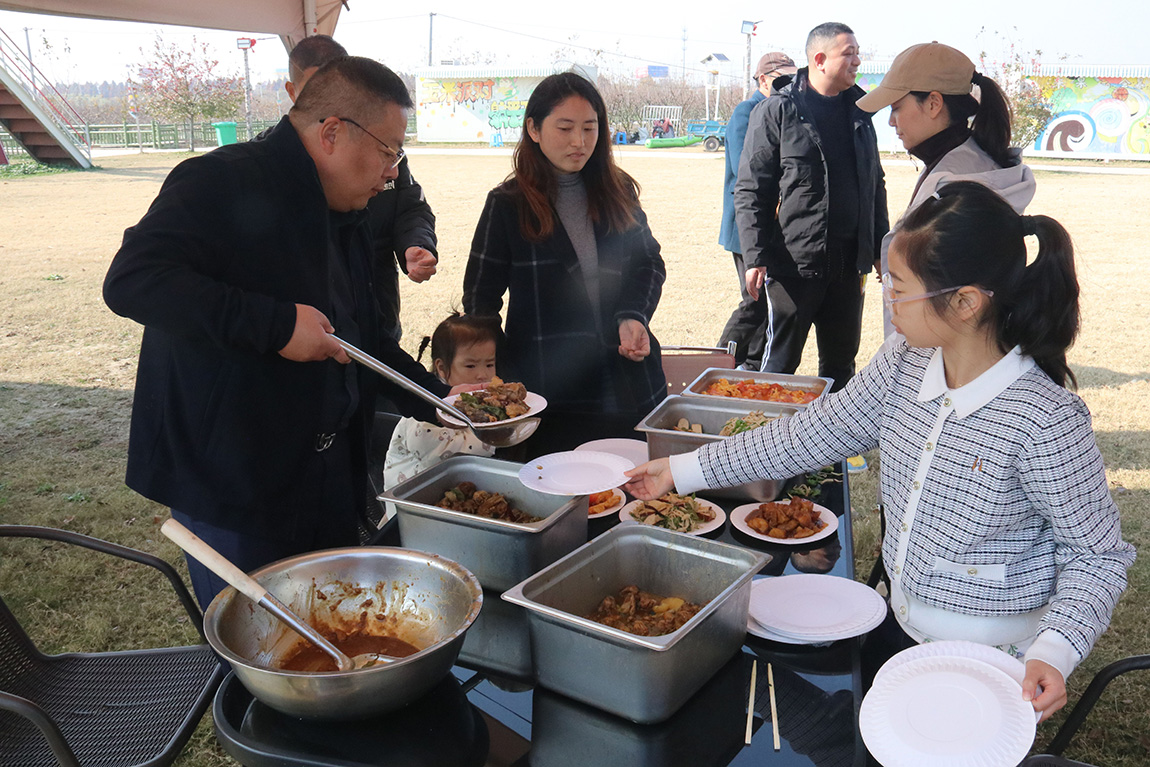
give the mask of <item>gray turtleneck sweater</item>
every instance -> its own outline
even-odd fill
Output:
[[[594,313],[597,327],[600,323],[600,282],[597,247],[593,225],[589,212],[586,188],[580,173],[558,174],[559,185],[556,208],[559,218],[570,239],[577,256]]]

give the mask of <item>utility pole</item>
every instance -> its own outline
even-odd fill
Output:
[[[681,78],[686,81],[686,63],[687,41],[687,29],[685,25],[683,28],[682,45],[682,55]]]
[[[752,37],[756,34],[757,26],[762,21],[751,21],[743,20],[741,27],[741,31],[746,37],[746,77],[744,84],[743,100],[747,100],[751,91],[751,82],[753,74],[752,70],[754,63],[752,60]]]
[[[33,91],[36,91],[36,80],[35,67],[32,58],[32,54],[30,44],[30,37],[29,33],[31,28],[25,27],[24,29],[26,37],[26,52],[29,64],[29,69]]]
[[[256,45],[256,40],[252,38],[237,38],[237,47],[243,51],[245,70],[245,105],[247,136],[249,141],[253,138],[252,119],[252,95],[250,79],[250,73],[248,51]]]
[[[433,65],[433,25],[435,13],[430,11],[429,16],[429,33],[428,56],[428,65],[429,67]]]

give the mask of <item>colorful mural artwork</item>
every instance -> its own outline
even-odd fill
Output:
[[[1058,152],[1131,155],[1150,155],[1150,78],[1066,77],[1041,76],[1034,79],[1053,106],[1056,114],[1036,141],[1034,149]]]
[[[528,98],[542,77],[504,77],[461,79],[421,78],[417,80],[416,96],[417,106],[417,131],[421,141],[444,142],[480,142],[503,145],[517,142],[521,132]]]
[[[1122,158],[1150,159],[1150,76],[1146,76],[1147,67],[1113,68],[1098,74],[1097,67],[1070,65],[1060,74],[1056,72],[1062,66],[1045,65],[1043,73],[1031,78],[1052,106],[1054,115],[1032,146],[1026,148],[1027,152],[1067,154],[1116,159]],[[888,126],[889,108],[875,114],[873,121],[881,151],[900,152],[904,150],[893,129]],[[888,65],[880,62],[864,65],[857,78],[858,85],[868,92],[880,83]],[[1103,74],[1126,75],[1109,77]]]

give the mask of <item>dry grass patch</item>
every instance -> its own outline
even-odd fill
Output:
[[[172,165],[187,155],[147,154],[104,159],[96,171],[0,179],[6,217],[0,248],[0,520],[74,529],[151,552],[183,567],[179,550],[158,535],[158,522],[167,512],[123,486],[129,411],[141,328],[108,312],[100,298],[103,275],[125,229],[140,219]],[[1128,539],[1143,549],[1149,543],[1150,487],[1150,262],[1145,249],[1145,217],[1131,202],[1150,198],[1150,177],[1039,173],[1033,213],[1048,213],[1064,223],[1076,239],[1083,292],[1083,332],[1070,357],[1094,421]],[[142,569],[27,541],[0,543],[0,577],[5,597],[51,651],[189,642],[191,634],[165,584],[146,577]],[[739,296],[730,257],[716,245],[723,166],[721,155],[623,149],[618,160],[643,185],[643,204],[667,262],[668,278],[653,330],[665,344],[713,344]],[[422,286],[403,281],[405,345],[411,351],[460,300],[462,277],[470,242],[486,193],[506,176],[511,164],[507,155],[424,154],[416,149],[410,162],[439,218],[441,272]],[[1135,675],[1109,692],[1070,755],[1105,765],[1143,765],[1150,759],[1144,702],[1150,683]],[[1131,571],[1131,587],[1115,614],[1114,625],[1070,683],[1074,701],[1094,671],[1111,660],[1150,649],[1150,566],[1143,556]],[[864,579],[877,552],[878,518],[873,512],[876,470],[851,477],[858,572]],[[233,764],[215,744],[207,720],[177,764],[190,767]],[[861,363],[881,341],[879,287],[872,283],[865,313]],[[909,197],[916,171],[906,166],[891,166],[887,185],[895,217]],[[813,347],[799,372],[815,373]],[[1053,725],[1040,727],[1039,744],[1053,735]]]

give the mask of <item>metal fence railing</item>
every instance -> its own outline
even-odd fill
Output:
[[[47,77],[29,60],[27,54],[0,28],[0,66],[30,94],[40,108],[75,145],[90,158],[90,145],[87,138],[85,121],[59,92]],[[9,146],[5,143],[6,152]],[[17,146],[9,137],[12,144]]]
[[[190,147],[192,131],[187,124],[169,124],[150,121],[138,123],[130,122],[111,124],[92,124],[87,126],[91,147],[107,149],[123,148],[128,149],[139,148],[176,150]],[[194,125],[195,144],[196,148],[214,148],[217,144],[217,131],[209,121]],[[0,141],[9,157],[24,157],[28,153],[0,127]],[[257,135],[264,130],[277,124],[278,120],[252,121],[252,132]],[[236,125],[237,141],[248,141],[247,125],[239,120]]]

